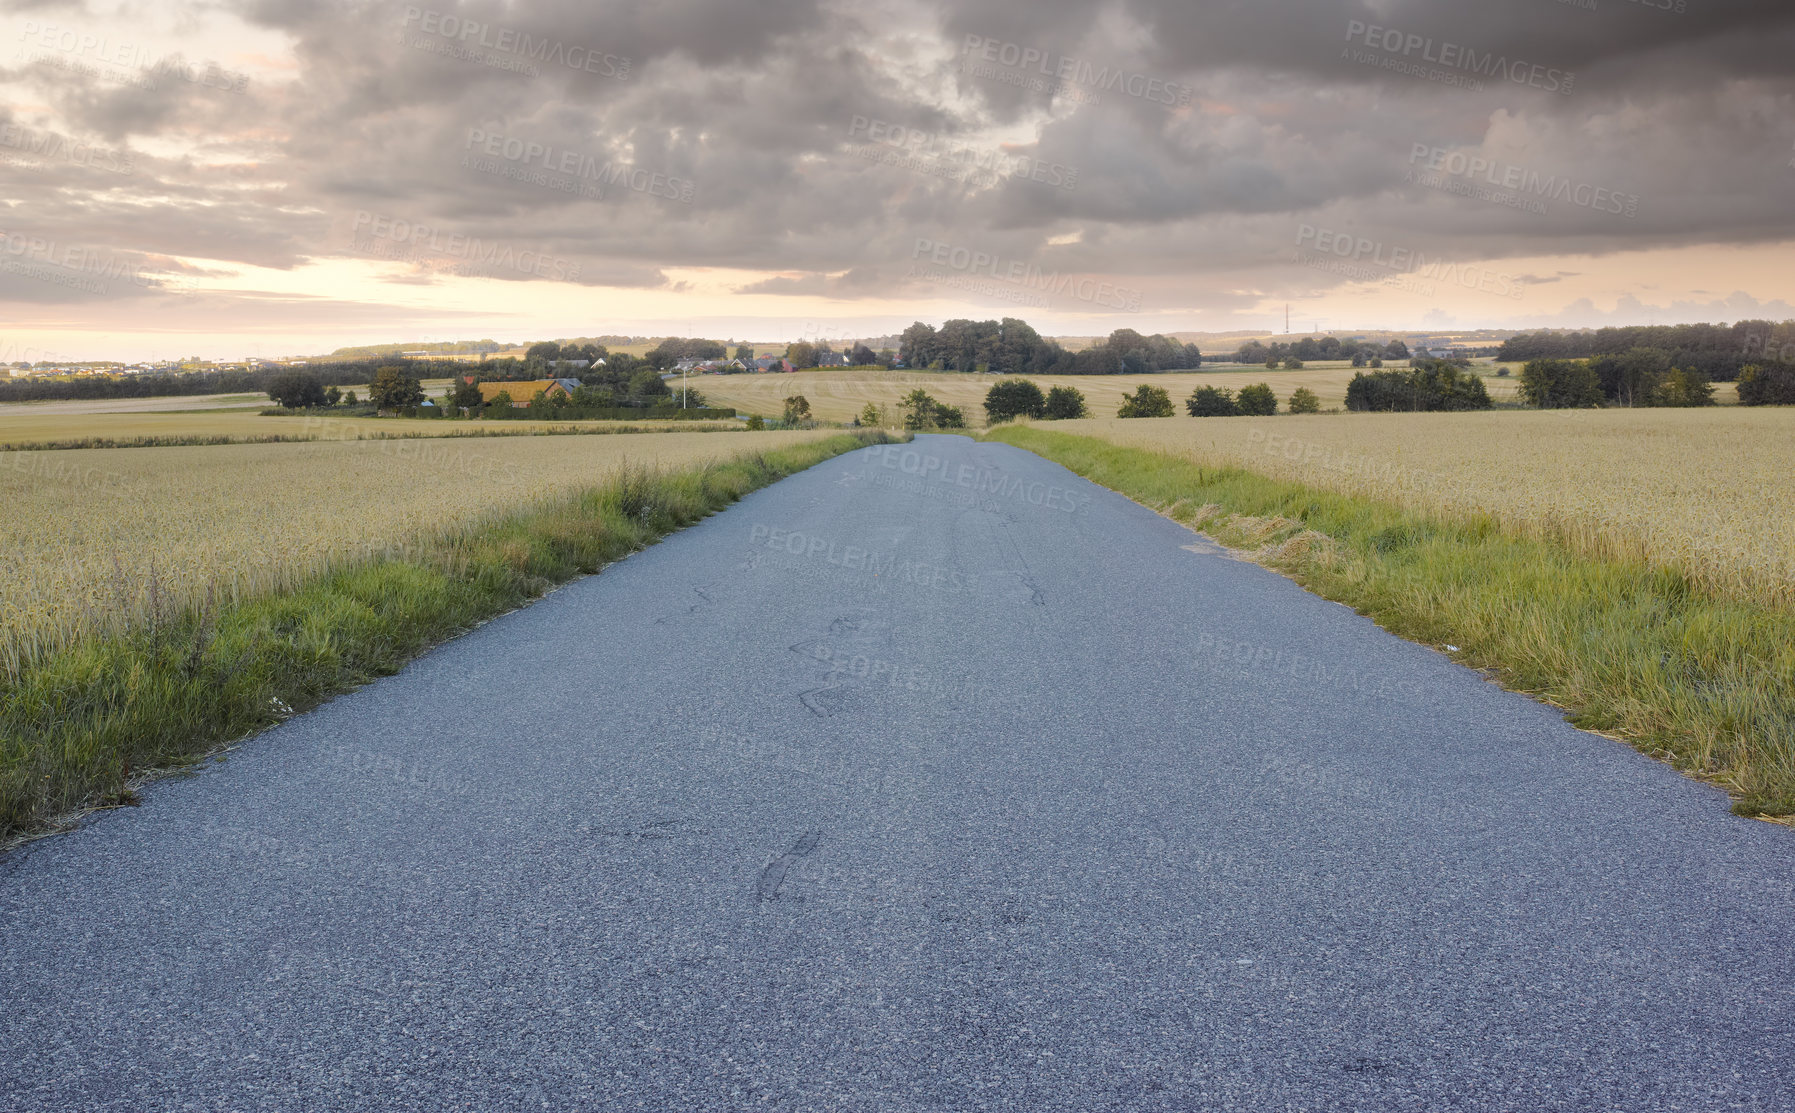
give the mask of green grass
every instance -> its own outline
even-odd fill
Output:
[[[537,596],[554,585],[612,562],[726,506],[752,491],[845,451],[894,438],[873,432],[843,435],[682,472],[631,471],[614,483],[519,513],[498,523],[326,575],[295,590],[219,610],[204,607],[171,613],[125,636],[76,646],[27,665],[16,675],[0,676],[0,840],[41,828],[60,814],[85,805],[133,803],[132,785],[142,774],[192,761],[228,742],[398,668],[428,647]]]
[[[1456,661],[1492,671],[1502,685],[1566,708],[1576,726],[1613,735],[1687,772],[1729,789],[1740,815],[1795,815],[1795,613],[1704,589],[1677,573],[1636,563],[1592,560],[1555,544],[1512,536],[1488,519],[1429,517],[1374,501],[1335,494],[1230,468],[1207,468],[1173,456],[1116,446],[1100,439],[1012,426],[985,436],[1038,454],[1240,549],[1324,597],[1348,604],[1398,635],[1423,643],[1457,645]]]

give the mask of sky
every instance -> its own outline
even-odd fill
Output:
[[[1795,318],[1795,5],[1785,0],[1120,0],[865,0],[542,0],[435,5],[284,0],[70,5],[11,1],[0,16],[0,361],[304,355],[358,343],[624,334],[834,340],[893,333],[915,320],[1018,316],[1048,335],[1254,330],[1297,331],[1506,329]]]

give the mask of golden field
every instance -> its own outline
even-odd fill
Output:
[[[0,667],[11,669],[21,658],[89,633],[113,630],[213,595],[220,604],[291,586],[319,571],[456,532],[511,510],[546,502],[604,482],[626,466],[682,467],[831,436],[821,430],[733,434],[675,433],[635,436],[513,437],[0,452],[0,547],[10,558],[0,595]]]
[[[820,421],[851,422],[870,401],[886,408],[886,424],[894,425],[899,399],[918,387],[942,402],[962,408],[969,425],[984,425],[983,399],[1000,376],[984,374],[904,371],[820,371],[760,375],[694,376],[691,382],[709,404],[732,406],[743,412],[779,417],[785,396],[801,394],[810,402],[813,414]],[[1262,382],[1270,384],[1284,406],[1293,390],[1304,386],[1318,394],[1323,408],[1343,408],[1346,388],[1356,370],[1342,360],[1289,371],[1231,367],[1210,371],[1139,375],[1089,376],[1029,376],[1045,393],[1055,386],[1069,386],[1081,391],[1092,414],[1109,418],[1142,381],[1167,390],[1182,413],[1182,403],[1198,386],[1240,387]],[[1512,377],[1497,378],[1492,374],[1484,380],[1492,398],[1499,403],[1515,399],[1516,387]]]
[[[1488,515],[1527,535],[1563,539],[1586,554],[1641,559],[1691,572],[1706,582],[1785,600],[1795,598],[1795,442],[1795,409],[1726,407],[1698,409],[1626,409],[1417,414],[1282,415],[1270,418],[1093,419],[1039,423],[1039,427],[1177,455],[1207,466],[1237,466],[1257,473],[1430,512]]]
[[[0,403],[0,418],[65,417],[88,414],[167,413],[187,411],[240,410],[251,414],[273,405],[267,394],[259,392],[243,393],[114,398],[106,399],[55,400]],[[423,380],[421,385],[430,398],[439,398],[452,380],[444,378]],[[368,386],[362,385],[341,387],[345,392],[354,391],[362,400],[368,397]]]
[[[684,430],[700,428],[740,428],[740,421],[683,422],[653,421],[610,421],[568,422],[513,420],[485,422],[432,419],[260,416],[259,410],[174,413],[160,412],[97,412],[47,415],[17,413],[13,407],[0,407],[0,447],[66,442],[92,438],[119,440],[147,437],[226,437],[245,441],[278,436],[294,439],[341,441],[401,436],[447,437],[517,434],[554,429],[602,435],[621,428]]]

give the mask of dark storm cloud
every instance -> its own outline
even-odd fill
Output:
[[[290,40],[296,71],[255,71],[243,88],[191,78],[209,62],[232,74],[247,63],[195,56],[151,89],[116,72],[80,72],[57,56],[5,59],[10,124],[133,152],[133,172],[106,176],[66,159],[0,160],[11,222],[48,237],[83,237],[115,248],[283,268],[321,259],[370,257],[352,243],[355,215],[370,212],[535,254],[494,277],[670,289],[669,267],[720,267],[775,272],[745,292],[854,298],[902,287],[920,237],[1041,266],[1149,280],[1243,273],[1254,283],[1332,284],[1338,277],[1287,265],[1301,226],[1325,226],[1468,259],[1783,239],[1795,193],[1795,10],[1780,4],[1690,0],[1682,13],[1629,4],[1369,2],[1195,3],[1183,0],[1027,4],[983,0],[857,8],[811,0],[682,0],[669,4],[332,4],[269,1],[220,9]],[[1438,58],[1445,43],[1523,64],[1521,79],[1465,89],[1352,59],[1376,27],[1400,33],[1399,61]],[[461,255],[402,258],[394,281],[439,282]],[[79,7],[11,4],[9,26],[27,19],[99,24]],[[886,160],[859,121],[879,121],[905,136]],[[1070,188],[1014,173],[1016,165],[1075,169]],[[1569,95],[1527,80],[1534,66],[1575,75]],[[953,177],[955,163],[994,164],[1006,173]],[[1072,75],[1056,96],[1030,80]],[[1034,51],[1030,69],[1002,61]]]

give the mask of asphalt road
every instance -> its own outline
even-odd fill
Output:
[[[0,861],[0,1107],[9,1110],[1224,1110],[1792,1110],[1795,1102],[1795,831],[1730,816],[1724,797],[1515,695],[1044,461],[1004,446],[929,436],[828,462],[246,744],[222,761]]]

